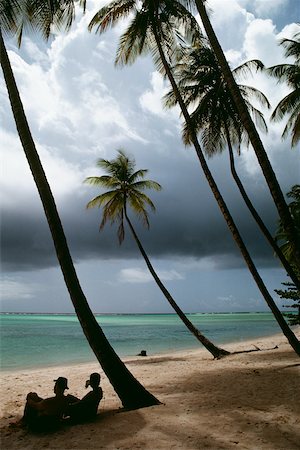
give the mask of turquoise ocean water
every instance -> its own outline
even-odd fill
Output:
[[[0,314],[1,344],[1,370],[13,370],[72,364],[95,361],[95,357],[89,347],[75,315],[49,314]],[[114,349],[121,357],[136,355],[140,350],[145,349],[149,355],[169,351],[197,348],[200,344],[186,328],[175,314],[122,314],[118,315],[95,315],[98,321]],[[271,335],[280,331],[276,321],[271,313],[241,313],[219,314],[188,314],[189,319],[209,338],[218,345],[224,345],[229,342],[241,341],[253,338]]]

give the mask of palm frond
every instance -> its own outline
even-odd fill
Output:
[[[29,28],[34,29],[42,34],[47,41],[51,33],[52,25],[60,29],[62,28],[69,29],[74,21],[75,15],[75,0],[1,0],[0,13],[0,19],[1,27],[6,32],[12,32],[17,36],[18,45],[21,45],[22,38],[25,30]],[[80,1],[79,4],[85,9],[85,1]]]
[[[256,71],[261,71],[264,69],[264,65],[261,60],[255,59],[254,60],[250,60],[244,63],[232,70],[232,73],[236,76],[246,76],[250,74],[252,75],[253,71],[258,72]]]
[[[115,26],[119,19],[127,17],[135,6],[136,2],[135,0],[115,0],[117,1],[112,1],[109,5],[105,6],[98,11],[95,15],[90,22],[88,26],[88,30],[91,31],[96,26],[96,33],[102,33],[111,27]]]
[[[118,193],[115,192],[117,191],[108,191],[106,192],[101,194],[97,196],[90,201],[88,203],[86,207],[87,207],[87,209],[94,207],[100,207],[104,204],[105,205],[109,203],[113,200],[115,200],[120,201],[118,197]]]
[[[285,63],[283,64],[275,65],[270,67],[266,69],[266,72],[271,76],[275,77],[279,79],[278,81],[282,81],[281,80],[285,75],[286,71],[292,67],[292,65],[290,64]]]
[[[148,15],[143,12],[135,11],[135,16],[127,29],[120,38],[116,55],[115,64],[120,66],[134,63],[137,57],[148,51],[149,51],[149,46],[151,39],[149,27],[149,20]]]
[[[299,38],[300,36],[300,32],[299,32],[294,35],[294,39],[290,39],[286,38],[282,39],[279,43],[281,45],[285,48],[285,56],[288,57],[293,57],[297,60],[299,60],[300,58],[300,42]]]
[[[297,137],[299,134],[300,103],[299,103],[292,109],[294,110],[290,111],[290,115],[287,122],[283,132],[282,135],[283,138],[287,137],[287,136],[290,132],[292,136],[292,147],[296,145],[298,141]]]
[[[121,245],[124,240],[125,236],[125,231],[123,215],[124,217],[123,209],[120,215],[119,218],[119,220],[120,224],[118,228],[118,236],[119,244]]]
[[[291,143],[293,148],[299,141],[300,137],[300,31],[294,35],[294,39],[283,39],[279,42],[285,49],[285,55],[288,57],[292,57],[296,60],[294,64],[282,64],[270,67],[266,70],[270,75],[276,77],[279,82],[285,82],[292,91],[281,100],[275,108],[271,116],[271,120],[276,121],[281,121],[287,114],[289,116],[282,134],[283,139],[291,133],[292,141]]]
[[[140,192],[137,196],[136,193],[131,192],[131,194],[129,198],[128,199],[128,203],[131,208],[134,212],[137,217],[142,220],[142,222],[148,229],[150,225],[149,222],[148,214],[145,208],[145,203],[146,203],[153,207],[151,209],[155,212],[155,208],[151,200],[147,196],[143,195]]]
[[[41,33],[45,39],[48,39],[51,33],[52,24],[59,29],[63,29],[69,30],[75,18],[75,2],[72,0],[54,0],[50,1],[42,0],[32,0],[26,2],[28,6],[27,11],[29,20],[33,27]]]
[[[131,183],[132,187],[136,190],[154,189],[154,190],[158,191],[162,190],[162,188],[160,184],[152,180],[142,180],[135,182]]]
[[[2,0],[0,3],[0,23],[1,29],[3,33],[15,33],[18,27],[17,22],[18,24],[18,18],[22,12],[22,2],[19,0]]]
[[[296,90],[291,92],[284,97],[278,104],[273,112],[271,116],[271,120],[278,121],[282,119],[286,113],[292,112],[299,104],[300,88]]]
[[[294,147],[299,143],[300,139],[300,112],[298,112],[297,117],[296,116],[291,130],[292,132],[292,143],[291,141],[292,147]]]
[[[258,128],[265,132],[269,131],[268,130],[267,126],[263,113],[256,108],[246,99],[245,98],[245,102],[248,109],[254,121]]]
[[[244,98],[254,97],[261,105],[269,109],[270,109],[271,106],[265,94],[256,88],[246,85],[239,85],[240,91],[241,91]]]
[[[134,198],[136,202],[139,202],[142,209],[145,209],[145,205],[147,205],[152,209],[150,210],[155,211],[155,207],[151,199],[145,193],[135,190],[137,189],[132,189],[128,198],[130,201],[130,197]]]
[[[148,170],[146,169],[139,169],[131,174],[128,180],[128,183],[132,184],[133,183],[140,179],[144,178],[148,172]]]
[[[103,175],[105,176],[95,177],[87,177],[84,181],[84,183],[90,184],[95,186],[106,187],[115,187],[119,186],[119,182],[114,177],[110,176],[107,176]]]

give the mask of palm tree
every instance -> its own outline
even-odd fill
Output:
[[[142,219],[144,225],[149,229],[149,221],[146,206],[149,206],[155,212],[155,207],[152,201],[143,191],[147,189],[154,189],[158,191],[162,188],[157,182],[150,180],[143,180],[148,171],[145,169],[134,171],[135,167],[135,161],[127,156],[123,150],[119,150],[117,158],[111,161],[103,159],[98,159],[97,166],[106,170],[109,175],[105,175],[98,177],[89,177],[84,181],[90,184],[109,189],[108,191],[95,197],[87,204],[87,208],[98,207],[103,206],[103,214],[100,226],[100,231],[109,220],[112,224],[117,220],[119,223],[118,232],[119,244],[123,242],[125,236],[124,217],[150,272],[158,286],[171,306],[175,311],[186,326],[211,354],[216,358],[220,358],[229,354],[229,352],[216,346],[199,331],[191,322],[177,304],[158,276],[149,259],[136,232],[132,223],[128,216],[128,205],[136,215]]]
[[[296,146],[300,139],[300,32],[296,32],[293,39],[283,39],[279,42],[285,49],[285,57],[293,57],[295,60],[294,64],[290,63],[282,64],[273,66],[267,69],[267,72],[278,79],[278,83],[286,82],[291,91],[279,102],[272,114],[271,119],[275,121],[280,121],[284,116],[288,115],[290,116],[283,131],[282,137],[285,138],[291,131],[292,137],[292,147]]]
[[[196,5],[198,11],[207,36],[221,68],[230,92],[244,126],[247,131],[250,141],[254,150],[268,186],[284,228],[289,236],[290,242],[294,246],[297,260],[297,265],[300,269],[300,243],[296,233],[295,226],[289,212],[287,204],[262,142],[245,103],[242,95],[238,87],[222,49],[209,19],[206,8],[206,0],[182,0],[182,3],[188,6]]]
[[[33,177],[39,193],[51,233],[57,256],[72,303],[84,333],[93,351],[125,408],[131,409],[158,404],[160,402],[137,381],[112,348],[95,318],[90,308],[80,285],[70,253],[62,225],[51,190],[34,143],[28,124],[7,53],[0,28],[0,46],[1,64],[18,133]],[[12,10],[10,17],[14,16]],[[54,2],[56,6],[60,2]]]
[[[191,117],[193,127],[198,134],[201,130],[201,141],[206,154],[210,157],[222,151],[227,145],[229,153],[231,173],[244,200],[249,210],[277,256],[295,284],[300,288],[300,281],[292,267],[287,260],[250,200],[235,168],[233,146],[237,147],[239,152],[241,143],[246,140],[247,145],[247,134],[240,119],[237,109],[228,90],[224,77],[217,60],[211,48],[202,40],[184,51],[180,49],[178,62],[173,69],[180,92],[187,106],[194,107]],[[262,114],[249,102],[252,95],[265,106],[269,107],[269,103],[265,96],[255,88],[244,85],[238,85],[247,106],[254,117],[255,121],[262,130],[266,131],[267,127]],[[256,59],[245,63],[233,70],[234,75],[238,76],[253,69],[258,70],[264,69],[262,63]],[[165,106],[171,107],[178,103],[172,89],[165,97]],[[192,144],[189,130],[185,124],[183,131],[183,139],[186,144]]]
[[[156,63],[162,62],[159,66],[168,78],[177,100],[190,133],[193,144],[202,169],[212,191],[229,228],[258,287],[290,344],[298,355],[300,355],[300,343],[292,331],[288,326],[277,306],[268,291],[255,266],[236,225],[209,169],[200,145],[187,108],[178,88],[170,67],[172,56],[178,43],[179,30],[185,27],[189,31],[193,27],[198,30],[197,23],[193,18],[179,2],[168,0],[161,1],[153,0],[136,1],[132,0],[119,0],[110,3],[99,10],[93,18],[89,25],[90,30],[96,25],[96,31],[103,33],[109,26],[113,26],[120,18],[128,17],[130,13],[135,13],[127,29],[121,37],[117,53],[116,62],[120,64],[131,63],[135,60],[137,56],[150,50]]]

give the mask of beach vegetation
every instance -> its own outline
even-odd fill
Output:
[[[283,305],[283,307],[296,309],[298,313],[284,313],[291,325],[300,324],[300,288],[294,284],[296,283],[288,281],[281,284],[287,288],[275,291],[281,298],[293,301],[295,303]],[[295,264],[296,263],[293,246],[290,245],[289,238],[282,226],[280,221],[276,236],[275,236],[284,254],[296,271],[298,270],[298,275],[300,275],[299,271]],[[293,200],[289,204],[290,211],[294,221],[297,232],[300,234],[300,185],[294,185],[287,194],[287,197]]]
[[[116,158],[111,160],[99,159],[96,166],[108,173],[100,176],[94,176],[86,178],[85,182],[96,187],[108,189],[107,191],[96,196],[87,204],[87,208],[102,207],[102,219],[100,225],[100,230],[102,230],[107,222],[113,223],[118,222],[118,236],[119,242],[121,245],[125,237],[125,231],[124,220],[125,220],[153,278],[168,302],[178,315],[188,329],[215,358],[220,358],[230,353],[229,352],[215,345],[195,327],[175,301],[173,297],[162,282],[154,268],[138,236],[129,214],[129,209],[137,216],[148,229],[150,225],[147,207],[155,212],[155,207],[149,196],[145,194],[145,190],[153,189],[157,191],[161,190],[160,184],[155,181],[143,179],[147,175],[148,169],[143,169],[135,170],[136,165],[134,158],[130,158],[123,150],[119,150]]]
[[[32,26],[43,32],[45,37],[49,37],[52,23],[65,24],[69,28],[74,17],[73,2],[56,1],[52,2],[24,2],[9,0],[1,2],[0,43],[1,64],[13,114],[20,139],[24,151],[42,203],[49,227],[57,256],[70,297],[81,326],[90,346],[125,408],[138,408],[161,403],[149,392],[145,389],[127,368],[112,348],[91,310],[80,285],[79,281],[69,249],[66,237],[56,206],[55,201],[31,133],[20,96],[6,49],[2,33],[2,29],[16,33],[20,44],[26,22],[31,20]]]
[[[287,318],[290,325],[300,325],[300,290],[296,287],[294,283],[290,282],[282,282],[281,284],[285,287],[282,289],[274,289],[281,299],[288,300],[295,303],[283,304],[282,306],[289,309],[296,309],[296,312],[289,312],[283,313]]]

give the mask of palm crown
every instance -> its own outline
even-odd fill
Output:
[[[212,50],[203,40],[194,44],[190,49],[181,53],[179,61],[174,67],[174,71],[181,94],[187,105],[194,106],[191,118],[193,129],[197,132],[201,131],[202,143],[206,152],[210,156],[223,149],[229,140],[239,146],[243,140],[247,143],[247,134],[243,126],[236,107],[228,90],[222,71]],[[269,107],[268,101],[262,92],[252,87],[240,84],[239,87],[243,96],[248,109],[257,123],[263,130],[267,129],[262,113],[249,102],[252,95],[262,104]],[[263,64],[258,59],[246,62],[232,71],[236,76],[249,71],[253,68],[257,70],[262,68]],[[172,90],[165,97],[165,104],[169,107],[176,105],[176,98]],[[183,139],[186,144],[191,143],[190,128],[185,124],[183,131]]]
[[[131,208],[138,217],[142,219],[144,225],[149,229],[149,224],[148,213],[145,207],[149,206],[152,211],[155,211],[155,207],[152,201],[143,191],[147,189],[154,189],[157,191],[161,190],[160,184],[152,180],[147,180],[143,179],[149,170],[143,169],[135,171],[135,160],[128,157],[123,150],[118,150],[118,156],[114,160],[98,159],[97,166],[106,171],[108,175],[90,177],[86,178],[85,182],[100,187],[109,189],[109,190],[95,197],[87,204],[87,208],[98,207],[103,207],[103,214],[99,229],[102,229],[109,220],[113,224],[116,220],[119,222],[118,235],[120,245],[123,241],[125,236],[124,221],[124,217],[127,213],[127,205]]]
[[[96,32],[103,33],[110,27],[115,26],[119,19],[127,17],[133,13],[132,17],[127,29],[122,35],[120,39],[116,57],[116,64],[122,65],[134,62],[139,55],[151,52],[154,61],[159,70],[164,72],[160,59],[156,43],[156,39],[158,36],[164,50],[166,57],[171,58],[176,48],[178,43],[182,38],[181,34],[178,30],[180,29],[182,33],[192,33],[193,28],[198,30],[198,25],[196,20],[192,14],[183,6],[182,2],[174,0],[146,0],[142,1],[136,0],[120,0],[113,1],[99,10],[92,19],[89,25],[89,31],[96,27]]]
[[[32,28],[41,33],[46,40],[50,37],[52,27],[61,28],[68,30],[71,26],[75,18],[75,4],[78,3],[85,12],[86,4],[86,0],[36,0],[1,0],[0,9],[0,23],[3,31],[10,33],[12,32],[16,35],[19,46],[21,43],[24,29],[28,28]]]
[[[275,121],[281,120],[285,115],[289,115],[289,118],[284,129],[282,136],[283,138],[287,136],[290,131],[292,135],[292,146],[294,146],[300,141],[300,32],[295,34],[294,39],[283,39],[279,42],[285,49],[285,57],[293,57],[295,60],[294,64],[284,64],[273,66],[268,69],[268,73],[278,79],[278,82],[286,82],[291,90],[278,104],[273,112],[271,119]]]

